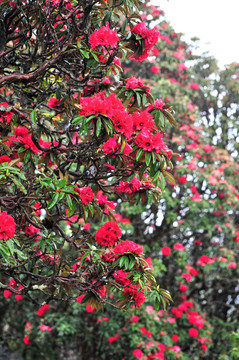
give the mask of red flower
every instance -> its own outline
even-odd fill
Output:
[[[179,286],[179,291],[182,292],[187,292],[187,288],[188,289],[186,285],[182,284]]]
[[[118,245],[117,244],[113,250],[114,254],[122,254],[122,255],[126,253],[127,252],[135,253],[138,254],[142,254],[143,252],[143,248],[142,246],[135,243],[135,242],[128,240],[124,240],[126,241],[121,241]]]
[[[179,338],[179,336],[175,334],[173,335],[172,335],[171,339],[175,342],[177,342]]]
[[[157,74],[159,73],[160,69],[160,68],[156,66],[152,66],[150,70],[151,70],[152,73]]]
[[[191,91],[192,90],[196,90],[199,89],[199,85],[196,83],[191,83],[190,86]]]
[[[0,164],[1,164],[5,162],[10,163],[11,162],[11,158],[6,155],[2,155],[4,156],[0,156]]]
[[[79,197],[80,198],[82,203],[85,205],[89,204],[93,199],[94,198],[94,194],[90,186],[81,188],[77,187],[74,187],[74,191],[76,191],[78,193]]]
[[[106,25],[108,26],[102,26],[99,30],[95,30],[93,34],[91,35],[89,39],[89,43],[91,44],[91,48],[95,48],[99,46],[110,46],[111,48],[115,48],[117,47],[117,43],[119,40],[118,36],[116,31],[109,28],[109,24]]]
[[[139,291],[138,292],[138,287],[135,285],[131,285],[131,287],[126,287],[123,291],[124,294],[128,294],[133,298],[134,304],[135,306],[139,306],[144,303],[145,299],[146,299],[143,290]]]
[[[13,237],[15,232],[16,226],[16,225],[15,221],[11,215],[8,215],[6,211],[5,211],[1,213],[0,214],[0,239],[4,239],[6,240]]]
[[[95,237],[95,239],[98,245],[105,246],[113,246],[122,235],[121,229],[119,227],[116,222],[111,221],[106,223],[100,228],[97,231]]]
[[[183,245],[179,243],[175,243],[173,247],[173,249],[183,252],[185,251],[185,249]]]
[[[171,250],[170,247],[165,246],[165,248],[164,246],[161,250],[162,255],[165,256],[169,256],[171,254]]]
[[[197,337],[198,335],[198,330],[194,328],[190,328],[188,332],[189,336],[192,337]]]
[[[128,88],[131,89],[143,88],[144,86],[144,85],[141,79],[137,78],[136,77],[132,75],[130,78],[126,79],[126,84],[125,88],[128,89]]]
[[[143,352],[139,349],[135,349],[135,351],[134,349],[132,353],[133,355],[134,356],[138,359],[142,359],[143,355]]]
[[[144,52],[138,55],[133,54],[130,58],[136,61],[142,61],[148,57],[150,51],[158,41],[159,37],[159,32],[155,30],[157,29],[155,28],[151,29],[147,29],[146,24],[142,22],[135,25],[131,32],[136,35],[140,35],[141,36],[143,41],[144,41]]]
[[[118,332],[114,338],[113,336],[108,338],[108,341],[111,345],[114,341],[115,342],[119,339],[120,335],[119,336]]]
[[[152,151],[154,147],[153,137],[151,133],[146,129],[144,129],[136,136],[135,143],[145,151]]]
[[[49,310],[50,306],[47,304],[45,304],[39,308],[37,312],[38,316],[42,317],[43,315],[44,317],[45,312]]]
[[[139,112],[137,112],[137,111],[132,114],[133,126],[134,131],[140,131],[143,129],[152,130],[154,126],[154,121],[151,114],[146,110],[143,111]]]
[[[29,335],[25,335],[27,336],[24,336],[23,341],[25,345],[29,345],[31,343],[30,340]]]
[[[129,272],[124,272],[121,270],[116,271],[113,275],[114,279],[120,284],[124,286],[125,286],[129,285],[130,281],[127,277],[127,274],[128,276]]]
[[[51,327],[50,327],[46,325],[42,324],[41,326],[40,324],[40,329],[42,332],[46,331],[51,332],[52,331]]]
[[[187,179],[186,176],[180,176],[182,177],[178,177],[178,182],[182,184],[187,183]]]
[[[0,123],[9,123],[11,120],[13,116],[13,113],[9,111],[4,111],[0,110]],[[0,103],[0,107],[1,107],[5,108],[4,107],[8,108],[9,105],[5,102],[2,103]]]

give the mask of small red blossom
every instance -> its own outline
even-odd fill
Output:
[[[42,317],[43,315],[44,317],[45,312],[49,310],[50,306],[47,304],[45,304],[39,308],[37,312],[38,316]]]
[[[194,328],[190,328],[188,332],[189,336],[192,337],[197,337],[198,335],[198,330]]]
[[[9,105],[5,102],[1,103],[0,104],[0,108],[6,108],[6,111],[2,110],[0,110],[0,123],[9,123],[11,120],[13,116],[13,113],[8,110]]]
[[[30,345],[31,341],[30,343],[30,339],[29,335],[25,335],[23,339],[24,344],[26,345]]]
[[[142,359],[143,355],[143,354],[142,350],[138,349],[134,349],[132,353],[134,357],[138,359]]]
[[[170,247],[164,246],[166,247],[161,248],[161,252],[163,256],[170,256],[171,252],[171,251]]]
[[[196,83],[191,83],[190,85],[190,89],[193,90],[198,90],[199,89],[199,85]]]

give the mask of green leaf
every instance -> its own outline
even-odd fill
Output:
[[[51,201],[50,201],[47,207],[48,211],[49,210],[54,207],[57,203],[59,199],[59,194],[61,193],[56,192],[56,194],[55,192]]]
[[[18,179],[11,175],[12,176],[10,176],[12,180],[15,184],[16,186],[20,188],[20,189],[25,195],[27,194],[27,190],[26,189]]]
[[[81,49],[80,50],[80,51],[83,55],[85,58],[89,59],[90,55],[89,57],[89,52],[85,51]]]
[[[96,136],[99,137],[101,130],[101,125],[102,123],[101,118],[98,118],[96,122]]]
[[[136,161],[139,161],[143,153],[143,149],[139,148],[136,155]]]
[[[14,244],[12,240],[13,239],[8,239],[6,242],[7,245],[10,251],[11,255],[15,254],[14,253]]]
[[[148,167],[151,161],[151,153],[147,151],[146,153],[145,151],[145,162]]]
[[[36,115],[36,110],[33,110],[30,115],[30,118],[33,124],[36,124],[37,120],[37,115],[36,117],[37,113]]]
[[[127,18],[126,18],[123,23],[121,28],[121,32],[124,33],[128,22]]]

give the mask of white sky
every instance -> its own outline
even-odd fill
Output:
[[[185,40],[188,41],[191,37],[196,37],[200,38],[200,51],[202,52],[207,51],[217,59],[221,67],[232,62],[239,62],[239,0],[153,0],[152,2],[160,7],[165,13],[167,19],[172,25],[176,32],[181,32],[185,34]]]

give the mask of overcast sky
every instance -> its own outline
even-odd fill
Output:
[[[185,40],[188,40],[192,37],[199,37],[202,51],[207,51],[217,59],[221,67],[232,62],[239,62],[239,0],[153,0],[153,3],[160,6],[165,13],[167,19],[177,32],[181,32],[185,34]]]

